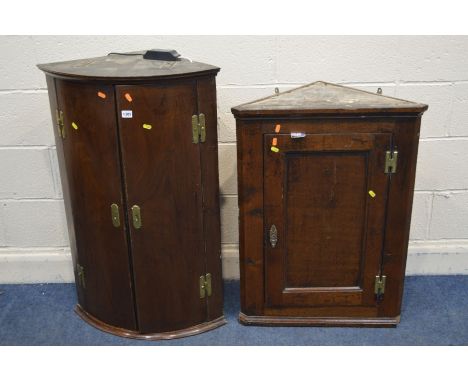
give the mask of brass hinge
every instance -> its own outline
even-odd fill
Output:
[[[111,205],[111,217],[113,226],[117,228],[118,227],[120,227],[120,218],[119,207],[117,204],[113,203]]]
[[[83,287],[84,288],[86,288],[85,280],[85,276],[84,267],[79,264],[77,264],[76,267],[77,271],[78,281],[79,285]]]
[[[278,234],[276,226],[273,224],[270,228],[269,232],[269,236],[270,242],[272,248],[275,248],[278,241]]]
[[[212,293],[211,276],[211,275],[212,274],[208,273],[205,275],[200,276],[199,281],[199,290],[200,298],[202,299],[206,297],[206,296],[210,297]]]
[[[133,225],[135,229],[139,229],[142,227],[142,223],[140,207],[137,205],[135,205],[131,207]]]
[[[385,162],[385,173],[396,173],[397,165],[398,151],[396,150],[392,150],[394,151],[386,151]]]
[[[56,109],[56,122],[59,134],[59,135],[63,140],[65,137],[65,129],[64,125],[63,112],[60,110]]]
[[[377,275],[375,279],[375,286],[374,291],[377,296],[379,296],[383,295],[385,291],[386,277],[385,275]]]
[[[201,114],[192,116],[192,137],[193,143],[197,144],[197,143],[201,142],[205,142],[206,138],[206,131],[205,116],[202,112]]]

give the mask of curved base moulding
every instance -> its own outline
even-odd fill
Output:
[[[105,323],[94,317],[85,311],[80,305],[76,305],[75,311],[85,322],[102,331],[122,337],[135,339],[150,340],[167,340],[180,338],[200,334],[217,328],[227,323],[227,322],[223,316],[209,322],[205,322],[188,328],[169,332],[144,334],[137,332],[113,326]]]
[[[357,317],[291,317],[269,316],[249,316],[243,313],[239,313],[239,322],[244,325],[277,326],[311,326],[362,327],[396,327],[400,320],[400,316],[388,318],[388,317],[361,318]]]

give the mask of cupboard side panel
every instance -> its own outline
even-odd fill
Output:
[[[263,201],[263,137],[261,127],[262,121],[248,122],[237,119],[236,124],[238,171],[239,234],[240,268],[241,312],[248,315],[263,315],[264,297],[264,262]]]
[[[394,145],[398,152],[397,172],[391,175],[391,183],[389,197],[386,236],[382,268],[382,274],[387,276],[385,293],[378,315],[385,317],[400,316],[405,275],[410,229],[418,148],[421,117],[411,118],[401,118],[395,122]]]
[[[75,280],[77,280],[77,276],[75,272],[76,268],[77,251],[74,225],[73,218],[73,211],[71,202],[64,155],[63,148],[63,142],[59,133],[56,113],[60,108],[57,103],[57,97],[55,80],[52,76],[46,75],[46,79],[48,91],[49,101],[51,112],[55,142],[56,151],[60,175],[61,184],[66,216],[68,233],[73,265],[73,269]],[[77,295],[79,304],[84,305],[85,303],[85,296],[80,288],[76,288]]]
[[[199,143],[200,148],[201,168],[201,181],[203,192],[203,211],[204,241],[206,260],[206,272],[212,274],[212,295],[207,298],[208,314],[207,320],[211,321],[223,315],[223,293],[221,249],[220,209],[219,186],[218,163],[217,121],[216,90],[215,76],[210,77],[197,80],[198,102],[198,113],[205,113],[206,123],[206,141],[203,143]]]

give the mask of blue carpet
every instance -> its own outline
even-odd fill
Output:
[[[468,345],[468,276],[419,276],[406,278],[401,324],[396,329],[338,328],[248,327],[240,325],[237,321],[239,309],[239,283],[234,281],[225,283],[225,314],[229,324],[215,330],[199,335],[176,340],[164,341],[148,341],[124,339],[97,330],[82,321],[73,311],[76,300],[74,284],[0,285],[0,345]]]

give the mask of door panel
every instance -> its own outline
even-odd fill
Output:
[[[144,333],[172,331],[198,324],[206,319],[206,304],[199,294],[199,277],[205,273],[199,145],[192,142],[191,123],[192,115],[197,114],[196,81],[186,81],[168,86],[161,85],[143,86],[116,86],[116,93],[128,207],[138,318],[140,331]],[[141,217],[141,228],[136,228],[132,223],[131,207],[135,205],[139,205]],[[131,110],[131,118],[122,118],[122,112]],[[128,117],[130,113],[123,113]]]
[[[100,320],[108,324],[128,329],[136,329],[127,244],[124,220],[118,147],[118,141],[113,88],[109,86],[99,86],[68,81],[56,80],[59,108],[63,111],[65,139],[62,140],[63,156],[65,163],[70,205],[72,212],[76,238],[77,254],[75,272],[77,283],[79,302],[85,310]],[[111,216],[111,206],[115,202],[119,207],[121,218],[119,227],[114,227]],[[105,98],[98,97],[98,92],[104,94]],[[83,273],[78,270],[78,266],[83,266]]]
[[[367,184],[366,174],[367,160],[366,152],[359,151],[346,153],[324,152],[314,154],[290,153],[286,158],[286,220],[288,247],[286,259],[286,287],[291,288],[332,286],[333,287],[357,287],[360,283],[361,246],[364,228],[365,201],[364,197]],[[317,256],[304,256],[304,248],[314,252]],[[337,232],[341,233],[338,241],[336,237]]]
[[[379,272],[382,246],[387,187],[387,178],[383,169],[383,160],[386,148],[390,147],[390,134],[307,134],[304,138],[294,139],[288,134],[266,134],[264,138],[265,200],[265,232],[267,236],[265,251],[267,302],[268,306],[364,306],[375,305],[373,286],[375,277]],[[277,226],[277,244],[273,247],[268,238],[271,225]],[[270,151],[274,137],[277,142],[278,152]],[[373,198],[368,191],[375,193]]]

